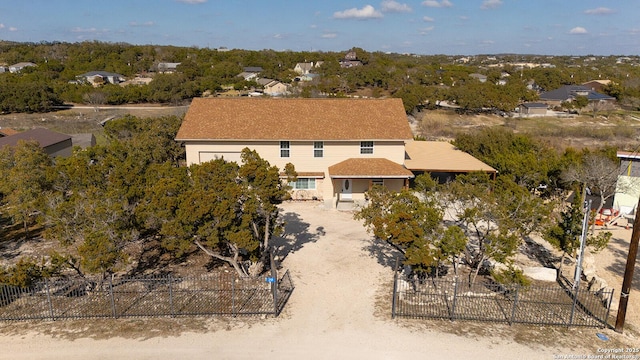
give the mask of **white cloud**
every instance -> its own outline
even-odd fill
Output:
[[[205,3],[208,1],[206,0],[177,0],[175,1],[187,4],[200,4]]]
[[[597,7],[599,8],[585,10],[584,13],[587,14],[592,15],[596,15],[611,14],[615,12],[611,9],[604,7]]]
[[[504,1],[500,0],[484,0],[481,6],[481,9],[485,10],[489,9],[493,9],[498,7],[502,5]]]
[[[337,34],[335,33],[326,33],[321,36],[321,37],[327,39],[332,39],[337,37]]]
[[[450,7],[454,5],[448,0],[443,0],[439,1],[435,0],[426,0],[422,2],[423,7],[424,6],[438,8]]]
[[[411,12],[412,8],[408,5],[406,4],[400,3],[394,0],[383,0],[381,4],[381,10],[384,12]]]
[[[469,17],[467,16],[459,16],[459,19],[464,21],[469,20]]]
[[[18,31],[18,28],[14,27],[9,27],[9,31],[13,32]]]
[[[419,29],[419,34],[422,35],[426,35],[432,31],[433,29],[434,31],[434,26],[429,26],[431,27],[423,28]]]
[[[334,18],[339,19],[348,19],[352,18],[357,19],[362,19],[381,18],[383,17],[382,13],[378,11],[371,5],[367,5],[360,9],[354,8],[342,11],[335,12],[333,15]]]
[[[423,21],[428,22],[433,22],[434,20],[435,19],[428,16],[424,16],[423,19]]]
[[[568,32],[571,34],[586,34],[588,33],[586,29],[583,27],[574,27]]]
[[[140,23],[133,21],[134,22],[130,22],[129,25],[135,27],[142,27],[142,26],[146,27],[155,25],[156,24],[152,21],[148,21],[141,23]]]
[[[0,29],[4,28],[6,26],[4,24],[0,23]]]
[[[71,28],[71,32],[78,33],[94,33],[98,32],[98,29],[94,28],[84,28],[76,27],[72,29]]]

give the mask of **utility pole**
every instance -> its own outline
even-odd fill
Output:
[[[635,211],[635,216],[627,260],[620,297],[617,317],[615,327],[615,331],[621,333],[623,332],[627,306],[628,302],[637,254],[640,235],[640,219],[639,215],[640,209],[640,198]]]

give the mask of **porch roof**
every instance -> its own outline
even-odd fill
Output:
[[[429,141],[411,141],[404,146],[407,157],[405,161],[405,166],[412,171],[445,172],[462,173],[480,171],[490,173],[497,173],[495,169],[467,153],[457,149],[455,146],[447,142]]]
[[[385,158],[350,158],[329,167],[329,176],[332,178],[388,178],[413,178],[414,176],[412,172],[408,170],[403,166]]]

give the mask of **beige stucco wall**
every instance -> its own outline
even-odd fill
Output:
[[[297,172],[324,172],[325,179],[316,179],[316,191],[306,190],[298,195],[295,191],[293,196],[306,197],[311,195],[330,202],[341,189],[342,181],[338,179],[332,181],[329,177],[329,167],[350,158],[385,158],[403,165],[405,156],[404,141],[374,141],[374,154],[360,154],[360,140],[356,141],[324,141],[324,151],[322,159],[314,157],[314,147],[313,141],[290,141],[290,158],[280,158],[280,141],[255,141],[250,143],[237,141],[195,142],[189,142],[185,144],[187,164],[189,165],[206,161],[212,159],[216,155],[220,155],[230,161],[237,161],[243,148],[247,147],[258,152],[265,159],[282,170],[287,163],[293,163]],[[363,200],[365,195],[361,194],[369,188],[369,179],[362,179],[354,182],[353,193],[353,199]],[[385,185],[392,186],[391,190],[398,190],[402,188],[403,180],[385,180]]]

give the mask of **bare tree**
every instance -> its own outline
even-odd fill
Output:
[[[584,158],[581,164],[575,165],[568,168],[561,175],[562,180],[568,183],[573,183],[575,182],[583,184],[590,193],[598,195],[600,200],[595,214],[600,213],[607,200],[615,194],[619,170],[619,164],[610,158],[602,154],[587,154]],[[596,229],[592,227],[591,234]]]
[[[89,93],[85,93],[83,96],[83,100],[87,103],[93,106],[94,106],[94,111],[98,113],[98,106],[102,105],[106,102],[107,98],[107,96],[104,92],[98,91],[94,91]]]

